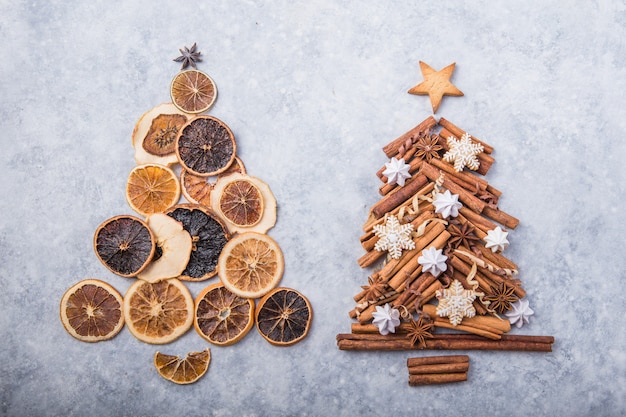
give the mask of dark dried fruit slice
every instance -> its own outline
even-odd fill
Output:
[[[181,110],[187,113],[201,113],[209,109],[215,102],[217,95],[217,91],[214,81],[206,74],[197,70],[189,70],[181,72],[174,77],[171,84],[170,92],[173,103]]]
[[[97,256],[104,265],[115,274],[125,277],[133,277],[144,269],[149,263],[155,252],[155,237],[146,223],[142,220],[132,216],[123,215],[111,218],[102,223],[97,229],[94,236],[94,248]]]
[[[254,301],[235,295],[220,283],[216,283],[205,288],[198,296],[195,301],[195,311],[194,326],[199,335],[211,343],[224,346],[236,343],[247,334],[254,324]]]
[[[159,374],[164,378],[172,382],[179,384],[190,384],[201,378],[207,372],[211,357],[210,348],[200,352],[189,352],[184,359],[177,356],[163,354],[157,351],[154,356],[154,364]]]
[[[224,176],[234,173],[246,174],[244,163],[236,156],[233,162],[226,171],[214,177],[209,177],[199,176],[182,169],[180,180],[182,188],[182,192],[186,199],[191,203],[200,204],[210,208],[211,206],[210,194],[217,181]]]
[[[296,343],[303,339],[308,333],[313,316],[313,312],[310,304],[307,298],[295,290],[287,288],[276,288],[268,293],[260,300],[256,310],[256,316],[257,328],[260,334],[269,342],[274,345],[283,346],[288,346]]]
[[[179,278],[183,280],[192,281],[201,281],[210,278],[216,274],[216,269],[220,253],[230,237],[226,227],[222,222],[218,216],[209,209],[198,205],[188,204],[182,204],[173,207],[166,213],[183,224],[183,228],[191,235],[193,244],[189,261],[185,269]]]
[[[197,116],[182,127],[176,141],[176,154],[183,168],[196,175],[203,176],[216,175],[225,171],[233,162],[236,152],[236,144],[234,136],[228,126],[218,119],[210,116]]]
[[[132,136],[132,140],[135,151],[135,160],[138,165],[152,163],[169,166],[178,162],[175,151],[175,140],[181,127],[188,121],[190,116],[184,113],[171,103],[166,103],[157,106],[145,113],[139,120],[135,126]]]
[[[174,279],[163,280],[155,283],[151,283],[138,279],[129,288],[124,297],[124,309],[125,321],[130,332],[138,339],[147,343],[156,344],[168,343],[178,338],[188,330],[193,323],[194,307],[193,300],[188,290],[181,281]]]
[[[60,315],[62,323],[69,334],[79,340],[86,342],[97,342],[110,339],[117,335],[124,325],[124,317],[122,313],[123,300],[121,295],[110,285],[102,281],[94,279],[87,279],[79,282],[67,290],[62,298],[60,305]]]

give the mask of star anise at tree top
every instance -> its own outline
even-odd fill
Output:
[[[366,301],[376,301],[380,297],[384,295],[387,285],[387,284],[380,279],[376,279],[369,276],[368,281],[369,285],[364,286],[360,287],[365,291],[365,297],[364,295]]]
[[[420,158],[429,162],[434,158],[441,158],[438,152],[444,148],[438,144],[438,140],[439,136],[435,134],[421,134],[417,140],[416,145],[416,157]]]
[[[182,55],[174,59],[175,62],[182,62],[182,69],[186,69],[190,65],[194,68],[196,68],[196,62],[202,62],[202,59],[200,58],[201,52],[196,51],[196,44],[195,42],[191,48],[184,47],[184,49],[178,49]]]
[[[518,297],[514,294],[515,288],[506,284],[505,282],[502,282],[496,287],[491,286],[488,294],[483,297],[483,300],[490,302],[489,309],[494,310],[499,313],[504,313],[512,308],[511,304],[518,300]]]
[[[465,223],[461,225],[451,223],[448,228],[448,230],[451,236],[448,242],[449,247],[455,249],[462,246],[472,249],[474,242],[481,240],[474,233],[475,228],[468,223]]]
[[[409,323],[409,329],[406,335],[411,338],[412,346],[419,342],[419,346],[424,347],[426,338],[433,338],[432,332],[433,324],[430,319],[426,319],[421,314],[419,318],[416,322],[411,316]]]

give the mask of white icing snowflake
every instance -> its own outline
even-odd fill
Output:
[[[436,311],[437,315],[441,317],[449,317],[450,323],[455,326],[461,323],[464,317],[473,317],[476,312],[472,303],[476,297],[476,291],[465,289],[459,281],[455,279],[448,288],[441,291],[437,291],[436,295],[439,301]]]
[[[459,195],[455,194],[451,194],[449,190],[447,190],[443,193],[435,193],[435,198],[433,204],[435,207],[435,212],[442,214],[443,219],[450,217],[458,217],[458,210],[462,207],[462,203],[458,202]]]
[[[446,140],[450,150],[444,154],[443,159],[448,162],[454,162],[454,169],[458,172],[462,171],[464,167],[466,167],[471,170],[477,170],[480,164],[476,156],[485,150],[482,145],[471,141],[471,137],[468,133],[464,133],[460,141],[451,136]]]
[[[418,259],[418,263],[422,265],[422,271],[431,273],[432,275],[436,277],[443,272],[447,270],[447,266],[446,262],[448,257],[444,255],[442,249],[438,249],[434,246],[423,250],[421,255]]]
[[[386,169],[382,172],[388,179],[387,184],[395,184],[397,183],[400,187],[405,185],[405,180],[411,178],[411,174],[409,173],[410,165],[406,164],[404,159],[402,157],[399,161],[397,158],[393,157],[389,162],[385,164]]]
[[[529,324],[529,317],[535,313],[529,306],[529,302],[526,300],[518,300],[511,304],[511,309],[505,313],[506,317],[509,319],[510,323],[516,325],[516,327],[521,328],[525,324]]]
[[[376,306],[376,311],[372,313],[373,317],[373,324],[377,326],[381,335],[386,335],[390,333],[395,333],[395,328],[400,325],[400,315],[399,310],[390,307],[387,302],[384,307]]]
[[[484,239],[486,243],[485,248],[491,248],[492,252],[501,251],[505,249],[509,245],[509,241],[507,240],[508,232],[503,231],[498,225],[495,229],[488,231],[487,235]]]
[[[411,238],[411,233],[413,230],[413,225],[409,223],[402,225],[400,225],[398,217],[391,215],[385,217],[385,223],[382,225],[375,225],[373,228],[375,234],[379,239],[376,243],[374,248],[378,251],[382,251],[387,250],[392,259],[398,259],[401,255],[404,249],[415,249],[415,243]]]

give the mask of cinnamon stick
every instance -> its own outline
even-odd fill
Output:
[[[469,362],[462,362],[460,363],[442,363],[427,365],[410,366],[408,369],[410,375],[427,374],[441,374],[458,373],[467,372],[469,368]]]
[[[456,137],[459,138],[463,136],[466,132],[459,128],[451,122],[446,119],[441,117],[438,123],[441,126],[446,129]],[[472,139],[476,142],[482,145],[485,153],[490,154],[494,151],[493,147],[483,142],[471,135]]]
[[[437,121],[431,115],[429,117],[410,130],[388,144],[384,148],[383,146],[383,151],[387,157],[391,158],[392,156],[396,155],[400,146],[413,138],[418,136],[420,133],[424,133],[428,131],[437,125]]]
[[[499,209],[486,206],[482,212],[482,214],[491,219],[501,224],[510,229],[514,229],[519,225],[519,220],[511,215],[504,212]]]
[[[423,365],[428,365],[446,363],[469,363],[469,355],[441,355],[439,356],[435,356],[415,357],[407,359],[407,367],[409,368],[418,366]]]
[[[458,382],[462,382],[467,380],[467,373],[448,373],[444,374],[409,374],[409,385],[412,386],[426,385],[441,384]]]
[[[488,316],[481,316],[477,315],[473,317],[467,317],[463,319],[462,323],[468,326],[485,328],[490,330],[495,333],[504,333],[509,332],[511,328],[509,320],[500,319],[496,317]],[[436,306],[431,304],[423,305],[423,312],[436,319],[443,319],[436,315]]]
[[[465,204],[468,207],[478,213],[482,212],[486,205],[486,203],[452,181],[444,175],[443,183],[443,187],[449,190],[451,193],[459,195],[459,200]],[[420,172],[422,174],[435,183],[440,176],[440,170],[423,161]]]
[[[428,179],[423,175],[417,175],[406,182],[404,186],[387,195],[372,207],[371,212],[376,218],[382,218],[387,213],[391,211],[412,197],[420,189],[428,183]]]

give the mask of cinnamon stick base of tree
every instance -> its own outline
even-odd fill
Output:
[[[440,384],[466,381],[469,368],[469,356],[465,355],[443,355],[439,356],[433,356],[410,358],[406,361],[409,374],[409,385],[413,386],[422,385]]]

